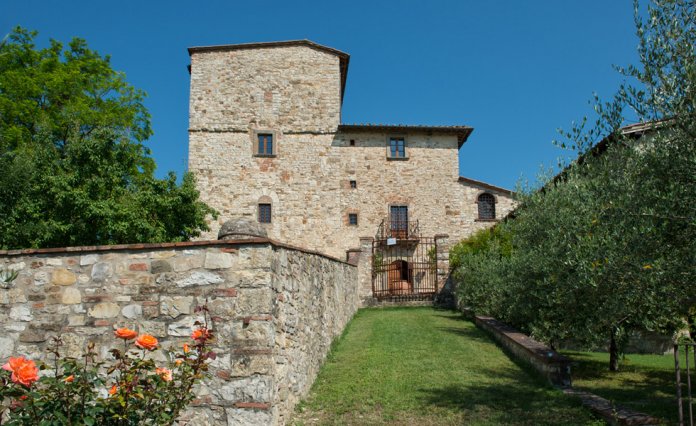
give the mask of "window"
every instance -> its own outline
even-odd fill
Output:
[[[396,238],[406,238],[408,231],[408,207],[404,205],[399,206],[390,206],[390,231],[391,237]]]
[[[358,224],[358,214],[356,213],[352,213],[348,214],[348,221],[349,225],[357,226]]]
[[[405,137],[389,137],[389,158],[406,158],[405,149]]]
[[[496,216],[495,209],[495,197],[491,194],[487,193],[483,193],[477,198],[479,220],[495,220]]]
[[[349,146],[355,146],[356,144],[354,139],[351,139],[349,144],[351,145]]]
[[[350,188],[355,189],[357,188],[357,181],[355,180],[350,180]]]
[[[256,154],[260,156],[270,156],[274,155],[273,137],[273,133],[258,133],[257,136],[258,143],[257,146]]]
[[[258,203],[258,222],[261,223],[271,223],[271,216],[272,212],[271,208],[271,204],[264,203],[260,203],[259,205]]]

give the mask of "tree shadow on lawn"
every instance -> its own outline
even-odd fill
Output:
[[[568,352],[566,354],[574,361],[571,368],[576,388],[594,393],[619,405],[654,416],[667,419],[672,423],[677,423],[677,412],[675,374],[673,370],[627,363],[620,364],[620,370],[616,373],[608,371],[608,362],[604,360],[599,360],[582,353]],[[626,357],[630,360],[630,354]]]
[[[493,345],[495,342],[484,332],[476,328],[470,328],[468,329],[456,327],[437,327],[436,330],[453,334],[463,337],[469,340],[473,340],[479,342]]]
[[[590,414],[581,408],[579,401],[563,396],[550,389],[541,387],[528,383],[501,384],[453,384],[434,389],[418,389],[424,397],[424,403],[437,408],[460,411],[467,423],[472,422],[490,424],[529,425],[556,425],[560,424],[575,425],[596,424]]]

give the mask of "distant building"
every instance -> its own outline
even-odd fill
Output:
[[[206,238],[215,237],[221,224],[230,218],[245,216],[261,222],[270,238],[338,257],[376,237],[373,256],[382,262],[389,292],[417,291],[417,263],[424,259],[433,260],[432,250],[417,245],[429,243],[437,235],[448,234],[445,246],[455,243],[479,229],[489,227],[513,208],[512,191],[459,176],[458,151],[474,129],[467,126],[434,126],[366,124],[341,124],[341,107],[347,79],[349,54],[305,40],[189,48],[191,67],[189,170],[196,175],[202,199],[222,214]],[[493,157],[480,160],[493,163]]]

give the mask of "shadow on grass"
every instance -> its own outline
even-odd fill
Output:
[[[494,343],[490,337],[482,331],[476,328],[469,328],[469,329],[457,327],[437,327],[436,330],[453,334],[463,337],[467,339],[472,340],[483,343],[490,344]]]
[[[541,390],[536,386],[516,383],[512,385],[504,384],[449,385],[434,389],[422,389],[418,390],[424,395],[424,402],[434,407],[462,411],[465,418],[485,419],[485,424],[530,425],[549,425],[568,424],[585,425],[594,423],[592,417],[580,407],[579,402],[548,390]]]
[[[587,390],[625,407],[668,420],[672,424],[676,424],[677,418],[676,385],[673,371],[669,369],[663,369],[632,364],[628,361],[621,364],[619,372],[608,372],[608,361],[596,359],[585,354],[576,352],[565,353],[574,361],[572,366],[573,376],[577,388]]]

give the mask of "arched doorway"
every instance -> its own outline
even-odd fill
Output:
[[[406,260],[399,259],[390,263],[387,268],[388,284],[389,292],[393,295],[404,295],[413,293],[412,270],[411,265]]]

